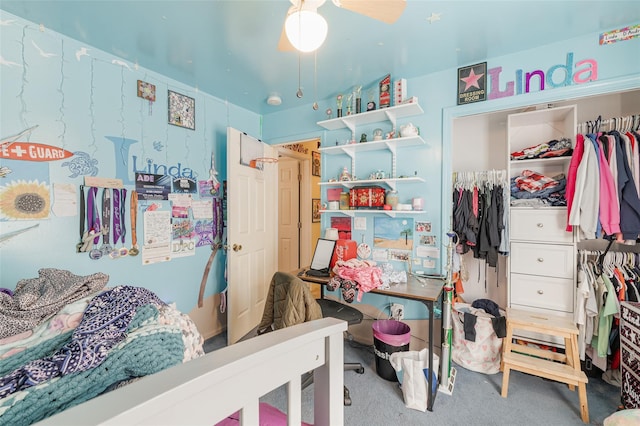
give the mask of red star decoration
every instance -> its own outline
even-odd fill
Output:
[[[466,83],[465,92],[467,91],[472,87],[476,87],[477,89],[481,89],[478,83],[478,80],[484,76],[484,73],[478,74],[476,75],[472,67],[468,76],[468,77],[463,78],[459,79],[463,81]]]

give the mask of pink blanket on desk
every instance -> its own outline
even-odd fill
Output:
[[[382,270],[376,266],[376,263],[371,261],[365,261],[354,259],[346,261],[338,261],[332,271],[340,278],[353,281],[357,284],[358,290],[357,301],[361,301],[363,292],[367,292],[379,287],[382,283]]]

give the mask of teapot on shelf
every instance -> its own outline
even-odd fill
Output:
[[[419,134],[419,129],[411,123],[408,123],[408,124],[400,126],[400,136],[403,137],[415,136]]]

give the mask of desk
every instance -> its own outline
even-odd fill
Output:
[[[433,373],[433,347],[434,315],[434,303],[438,301],[443,291],[444,281],[444,277],[440,279],[432,278],[423,278],[409,275],[407,283],[393,285],[388,289],[375,289],[368,292],[371,293],[407,299],[422,302],[427,308],[429,316],[428,327],[428,339],[429,371]],[[303,268],[293,272],[305,282],[318,284],[322,285],[321,290],[321,297],[324,297],[324,286],[329,282],[330,278],[326,277],[309,276],[304,273],[308,268]],[[433,405],[435,398],[435,394],[432,389],[432,386],[427,385],[428,391],[428,402],[427,407],[429,411],[433,411]],[[441,359],[441,363],[447,361]],[[428,383],[432,383],[429,379]]]

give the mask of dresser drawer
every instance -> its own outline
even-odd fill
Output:
[[[561,278],[574,278],[575,268],[575,251],[573,245],[561,245],[541,244],[512,242],[510,246],[510,273],[517,273],[539,275]]]
[[[566,231],[567,214],[566,209],[516,209],[512,208],[510,212],[510,238],[513,240],[520,240],[550,242],[568,243],[573,242],[573,233]]]
[[[555,311],[572,313],[574,309],[574,289],[575,285],[573,279],[556,278],[510,273],[510,306],[527,307],[533,307],[541,309],[547,309]]]

